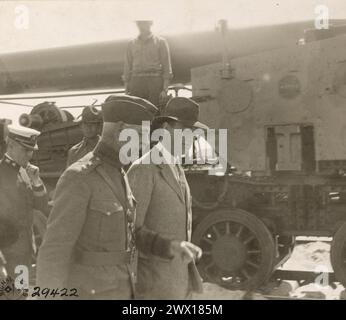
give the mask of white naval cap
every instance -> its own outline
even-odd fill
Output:
[[[8,125],[8,138],[9,138],[19,143],[26,148],[32,150],[38,150],[37,139],[37,138],[40,134],[40,132],[36,130],[22,126],[18,125],[14,125],[10,124],[12,125]]]

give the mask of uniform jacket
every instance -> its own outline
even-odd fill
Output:
[[[6,268],[9,275],[14,277],[14,270],[17,265],[24,265],[30,267],[33,250],[33,235],[32,231],[33,225],[33,209],[39,210],[47,214],[48,212],[48,198],[46,190],[44,186],[36,188],[32,186],[28,177],[24,169],[5,156],[0,162],[0,216],[13,222],[19,233],[19,237],[15,243],[3,249],[2,252],[7,262]]]
[[[70,165],[83,157],[94,149],[99,139],[99,137],[98,137],[94,139],[88,139],[84,138],[78,143],[69,149],[67,159],[67,167],[70,166]]]
[[[132,165],[128,173],[130,184],[137,202],[136,228],[140,228],[144,225],[148,230],[151,230],[166,238],[179,240],[181,241],[190,240],[191,234],[191,198],[188,185],[184,176],[186,192],[183,191],[172,171],[168,164],[141,164],[140,162],[151,156],[151,155],[156,146],[152,150]],[[183,263],[179,257],[172,259],[159,258],[143,252],[139,252],[137,282],[137,297],[140,299],[183,299],[189,296],[192,289],[191,284],[201,280],[194,264],[189,266]]]
[[[115,161],[111,160],[114,152],[108,150],[101,142],[94,150],[68,168],[61,177],[58,182],[53,203],[53,208],[48,221],[46,235],[39,251],[37,267],[37,282],[39,287],[77,289],[79,297],[83,299],[129,299],[133,296],[134,268],[134,260],[128,261],[120,260],[112,264],[103,263],[103,258],[92,262],[81,262],[78,257],[79,252],[90,254],[123,254],[132,250],[134,238],[134,210],[129,210],[129,198],[133,199],[130,191],[126,192],[124,177],[121,172],[120,164]],[[150,250],[155,247],[152,242],[154,235],[150,234],[148,238],[147,246]]]

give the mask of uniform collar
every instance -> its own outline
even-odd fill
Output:
[[[102,141],[99,141],[96,146],[93,153],[103,161],[119,169],[123,167],[123,166],[120,161],[117,154],[116,154],[115,150]]]
[[[19,171],[19,170],[21,166],[18,164],[6,153],[3,158],[3,162],[7,164],[9,166],[13,168],[14,170]]]
[[[138,35],[137,40],[145,42],[149,40],[153,39],[154,36],[153,33],[150,33],[149,35],[144,38],[140,35]]]

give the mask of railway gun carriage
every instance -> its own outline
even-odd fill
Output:
[[[207,174],[214,163],[185,165],[185,169],[193,197],[193,241],[203,249],[203,256],[198,265],[204,280],[219,284],[227,288],[251,290],[260,287],[290,256],[295,244],[295,236],[314,236],[333,237],[331,249],[331,260],[336,280],[346,285],[346,31],[343,25],[331,31],[307,32],[304,40],[289,46],[259,50],[228,60],[228,46],[224,45],[223,63],[211,63],[215,56],[207,58],[206,63],[191,63],[192,98],[200,104],[200,120],[215,129],[228,129],[227,160],[229,164],[224,174],[213,175]],[[41,131],[38,142],[39,150],[34,156],[34,163],[39,166],[43,178],[52,195],[58,178],[65,168],[68,149],[82,139],[82,132],[70,113],[50,102],[43,102],[33,108],[30,114],[23,114],[19,120],[21,124]],[[72,71],[81,65],[69,66],[68,83],[73,88],[85,84],[87,89],[103,87],[105,79],[101,77],[92,78],[93,72],[102,62],[102,57],[96,61],[87,59],[88,51],[84,47],[83,58],[90,68],[83,68],[83,73]],[[27,87],[37,91],[42,84],[50,85],[48,89],[64,90],[66,71],[63,66],[55,71],[64,70],[47,82],[43,81],[47,73],[37,74],[34,83],[26,69],[16,71],[16,77],[24,72],[22,79],[27,79]],[[0,89],[5,93],[13,93],[17,89],[4,80],[7,86]],[[6,122],[2,121],[0,125],[0,139],[4,139]],[[47,62],[53,54],[51,49],[46,55],[42,54],[42,60]],[[68,47],[56,52],[69,57]],[[178,58],[182,56],[183,51],[180,47]],[[12,59],[23,59],[20,54]],[[172,88],[178,93],[180,86]],[[0,151],[4,153],[4,147],[0,144]],[[172,50],[173,62],[176,53]],[[72,48],[71,54],[79,48]],[[104,63],[111,63],[107,57]],[[195,151],[201,146],[195,145]]]
[[[336,279],[346,285],[346,81],[346,35],[340,35],[324,39],[313,38],[309,32],[306,38],[312,40],[301,44],[232,59],[228,65],[219,63],[193,68],[191,72],[191,79],[194,99],[199,101],[201,113],[200,119],[212,128],[227,128],[229,133],[228,160],[235,169],[223,176],[210,176],[203,170],[188,175],[193,195],[195,224],[194,231],[194,242],[203,248],[204,254],[198,266],[205,278],[229,288],[245,289],[257,287],[268,279],[274,271],[288,259],[294,246],[296,236],[334,237],[331,249],[331,260]],[[323,35],[316,32],[317,37]]]

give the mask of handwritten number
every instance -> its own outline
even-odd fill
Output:
[[[68,289],[64,288],[62,290],[61,288],[60,295],[62,297],[67,297],[68,295],[67,294],[67,290]]]
[[[40,287],[34,287],[34,292],[32,293],[32,297],[36,297],[36,296],[40,297]]]
[[[72,288],[74,289],[70,289],[70,296],[78,297],[77,290],[78,289]]]

